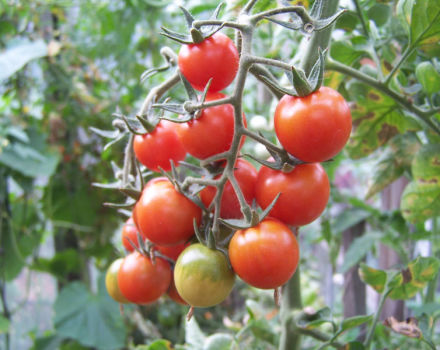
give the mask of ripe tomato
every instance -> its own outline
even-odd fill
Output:
[[[161,253],[171,259],[175,261],[176,261],[178,257],[183,250],[191,244],[189,243],[181,243],[183,244],[179,244],[170,246],[160,246],[156,245],[155,248],[156,249]]]
[[[229,245],[229,253],[231,264],[234,270],[244,281],[253,286],[264,289],[274,289],[286,283],[294,273],[297,267],[299,259],[299,247],[295,236],[292,232],[286,225],[279,221],[271,218],[267,218],[259,223],[258,225],[244,230],[238,230],[233,236]]]
[[[120,303],[128,303],[129,301],[124,296],[121,292],[118,283],[118,273],[123,260],[122,258],[121,258],[114,261],[109,267],[106,273],[105,284],[109,295],[116,301]]]
[[[186,242],[194,233],[193,224],[193,220],[196,219],[197,223],[200,223],[202,213],[199,207],[183,195],[177,191],[169,180],[165,179],[153,179],[151,183],[147,183],[140,198],[136,204],[133,211],[133,218],[142,236],[157,245],[174,245]]]
[[[127,251],[132,252],[134,249],[130,242],[134,243],[137,248],[138,246],[138,239],[137,234],[138,230],[134,222],[132,217],[130,217],[126,222],[123,227],[122,230],[122,241],[123,245]]]
[[[303,161],[308,162],[321,162],[330,159],[340,152],[348,140],[352,128],[351,113],[348,105],[342,96],[336,91],[327,87],[321,87],[320,89],[305,97],[296,97],[285,95],[279,102],[275,111],[274,121],[275,131],[278,138],[283,147],[291,154]]]
[[[171,281],[172,275],[171,269],[169,263],[162,259],[156,257],[154,265],[149,258],[135,251],[125,257],[120,267],[118,274],[118,283],[121,293],[131,302],[139,304],[145,304],[150,303],[156,300],[168,290]]]
[[[167,292],[168,296],[174,301],[179,304],[184,305],[188,305],[185,300],[182,299],[177,290],[175,285],[174,278],[172,278],[171,281],[170,286]]]
[[[278,193],[282,194],[269,214],[269,215],[279,219],[288,225],[297,226],[305,225],[315,220],[324,210],[329,198],[330,190],[330,184],[326,173],[322,166],[318,163],[297,165],[291,172],[285,173],[262,166],[258,174],[256,188],[256,198],[259,205],[264,209],[271,203]]]
[[[214,250],[197,243],[186,248],[179,257],[176,263],[174,271],[174,278],[177,290],[180,296],[190,305],[196,307],[209,307],[217,304],[223,301],[229,294],[234,284],[235,279],[235,275],[228,265],[226,256],[218,250]]]
[[[257,176],[257,171],[250,162],[240,158],[236,161],[234,173],[236,179],[248,204],[251,204],[255,196],[255,187]],[[239,202],[231,183],[228,181],[226,182],[222,196],[221,203],[220,216],[223,218],[240,218],[243,216],[241,211]],[[215,187],[209,186],[204,189],[200,192],[200,196],[203,203],[207,208],[212,201],[217,191]]]
[[[238,50],[232,40],[222,33],[218,32],[198,44],[191,44],[182,46],[178,55],[178,64],[182,73],[196,90],[203,91],[210,78],[213,79],[208,91],[216,92],[221,90],[228,86],[234,79],[238,70],[239,58]]]
[[[155,171],[160,171],[159,167],[166,171],[171,170],[170,160],[173,160],[177,166],[177,163],[185,158],[186,153],[176,133],[176,124],[172,122],[164,120],[161,120],[154,130],[152,132],[142,135],[135,135],[133,143],[133,149],[138,160],[149,169]]]
[[[233,105],[227,104],[208,108],[202,110],[200,117],[191,121],[184,123],[178,125],[177,132],[182,143],[187,152],[193,156],[200,159],[205,159],[216,154],[224,152],[230,149],[232,143],[235,125]],[[210,101],[220,99],[226,96],[220,93],[211,93],[207,95],[206,101]],[[243,114],[244,125],[246,125],[246,120]],[[244,136],[241,141],[241,147],[244,142]]]

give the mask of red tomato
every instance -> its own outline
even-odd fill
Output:
[[[153,183],[148,183],[145,187],[140,198],[136,204],[133,211],[133,218],[142,236],[157,245],[174,245],[186,242],[194,233],[193,224],[193,220],[196,219],[197,223],[200,223],[202,213],[199,207],[183,195],[177,191],[169,180],[162,180],[152,179]]]
[[[210,78],[213,79],[208,91],[215,92],[220,91],[229,85],[234,79],[238,70],[239,58],[238,50],[232,40],[225,35],[218,32],[198,44],[191,44],[182,46],[178,56],[178,64],[182,73],[196,90],[203,91]]]
[[[177,131],[180,139],[186,151],[196,158],[205,159],[216,154],[224,152],[230,149],[232,143],[235,125],[233,105],[227,104],[203,109],[200,117],[190,122],[179,124]],[[218,92],[207,95],[206,101],[210,101],[220,99],[226,96]],[[246,120],[243,114],[244,125],[246,125]],[[241,142],[241,147],[244,141],[244,136]]]
[[[169,263],[160,258],[156,258],[154,265],[149,258],[135,251],[124,258],[118,273],[118,283],[121,293],[131,302],[139,304],[145,304],[150,303],[156,300],[168,290],[172,276],[172,272]]]
[[[229,247],[229,255],[232,267],[237,274],[247,283],[255,287],[265,289],[274,289],[286,283],[296,270],[299,260],[299,247],[295,236],[291,230],[284,224],[276,219],[266,218],[256,226],[243,230],[238,230],[232,238]]]
[[[329,159],[333,157],[342,150],[348,140],[352,128],[351,113],[348,105],[342,96],[336,91],[327,87],[321,87],[320,89],[305,97],[296,97],[285,95],[279,102],[275,111],[274,121],[275,131],[278,138],[283,147],[291,154],[303,161],[308,162],[321,162]]]
[[[257,171],[249,161],[239,158],[236,163],[234,173],[236,179],[248,204],[251,204],[255,196],[255,188],[257,176]],[[241,211],[239,202],[231,183],[228,181],[226,182],[222,196],[221,203],[220,216],[223,218],[240,218],[243,216]],[[215,187],[209,186],[204,189],[200,192],[200,196],[203,203],[207,208],[212,201],[217,191]]]
[[[175,261],[176,261],[181,252],[192,243],[189,242],[188,243],[184,243],[175,245],[167,246],[161,246],[155,245],[155,249],[165,256]]]
[[[134,243],[137,248],[138,246],[138,239],[137,234],[138,230],[134,222],[132,217],[130,217],[126,222],[123,227],[122,230],[122,241],[123,245],[127,251],[132,252],[134,249],[132,245],[130,244],[129,240]]]
[[[259,205],[264,209],[271,203],[279,192],[281,195],[269,215],[279,219],[288,225],[297,226],[305,225],[313,221],[318,218],[325,208],[330,195],[330,184],[326,173],[322,166],[318,163],[297,165],[289,174],[274,170],[264,166],[262,166],[258,174],[256,188],[256,198]]]
[[[170,160],[173,160],[177,166],[177,163],[185,158],[186,153],[176,133],[176,124],[172,122],[164,120],[161,120],[154,130],[152,132],[142,135],[137,135],[134,137],[133,148],[136,156],[139,161],[149,169],[155,171],[160,171],[159,167],[166,171],[171,170]]]
[[[168,296],[174,301],[182,305],[188,305],[185,300],[182,299],[182,298],[179,294],[176,288],[175,282],[173,277],[171,280],[170,286],[167,292]]]

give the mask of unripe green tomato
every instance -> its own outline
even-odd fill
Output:
[[[186,248],[180,255],[176,263],[174,271],[174,278],[177,290],[180,296],[190,305],[196,307],[209,307],[220,303],[228,296],[233,287],[235,279],[235,273],[229,268],[226,256],[220,251],[211,249],[201,244],[197,243]]]
[[[118,272],[123,261],[123,258],[119,258],[112,263],[107,270],[105,282],[108,293],[114,300],[120,303],[129,303],[129,301],[124,297],[119,288],[117,276],[118,276]]]
[[[416,68],[415,73],[418,80],[422,86],[423,90],[429,95],[430,95],[436,92],[440,92],[440,75],[432,64],[433,63],[425,61],[420,63]]]

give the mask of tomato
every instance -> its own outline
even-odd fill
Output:
[[[186,123],[178,124],[177,132],[182,143],[187,152],[193,156],[200,159],[205,159],[216,154],[229,150],[232,144],[235,125],[234,110],[232,105],[227,104],[208,108],[202,110],[200,117]],[[210,101],[220,99],[226,96],[220,93],[212,93],[207,95],[206,101]],[[241,141],[240,148],[244,142],[244,136]],[[246,121],[243,114],[244,125],[246,125]]]
[[[185,158],[186,153],[176,133],[176,124],[172,122],[164,120],[161,120],[152,132],[142,135],[135,135],[133,143],[133,149],[138,160],[149,169],[155,171],[160,171],[159,167],[166,171],[171,170],[170,159],[176,164]]]
[[[118,283],[118,273],[123,260],[122,258],[121,258],[114,261],[109,267],[106,273],[105,284],[109,295],[116,301],[120,303],[128,303],[129,301],[124,296],[121,292]]]
[[[138,238],[137,234],[138,230],[134,222],[132,217],[130,217],[126,222],[123,227],[122,230],[122,241],[123,245],[127,251],[132,252],[134,249],[130,242],[134,243],[137,248],[138,246]]]
[[[248,204],[251,204],[255,196],[255,187],[257,176],[257,171],[250,162],[240,158],[236,161],[234,173],[236,179]],[[240,204],[231,183],[228,181],[226,182],[222,196],[221,203],[220,216],[223,218],[240,218],[243,216],[240,208]],[[204,189],[200,192],[200,196],[203,203],[207,208],[212,201],[217,191],[215,187],[209,186]]]
[[[247,283],[255,287],[265,289],[274,289],[286,283],[296,270],[299,260],[299,247],[295,236],[288,226],[281,222],[272,218],[266,218],[257,225],[253,227],[243,230],[238,230],[233,236],[229,245],[229,253],[231,264],[235,272]]]
[[[313,221],[318,218],[325,208],[329,198],[330,190],[330,184],[326,173],[322,166],[318,163],[297,165],[291,172],[285,173],[262,166],[258,174],[256,188],[256,198],[259,205],[264,209],[271,203],[278,193],[282,193],[269,215],[279,219],[288,225],[297,226],[305,225]]]
[[[232,40],[222,33],[218,32],[198,44],[190,44],[182,46],[178,55],[178,64],[182,73],[196,90],[203,91],[208,82],[212,77],[212,82],[208,91],[215,92],[220,91],[229,85],[234,79],[238,70],[239,58],[238,50]]]
[[[155,248],[156,249],[162,254],[167,257],[175,261],[176,261],[178,257],[183,250],[191,244],[189,243],[181,243],[183,244],[179,244],[170,246],[160,246],[156,245]]]
[[[133,218],[142,236],[157,245],[174,245],[184,243],[194,234],[193,222],[194,218],[200,224],[202,212],[198,206],[176,190],[171,182],[166,179],[154,179],[152,183],[147,183],[140,198],[136,204],[133,211]]]
[[[167,291],[170,285],[172,274],[169,263],[162,259],[156,257],[155,264],[147,257],[136,251],[126,256],[123,260],[118,273],[118,283],[121,293],[131,302],[139,304],[145,304],[150,303],[156,300]]]
[[[168,296],[175,302],[182,305],[188,305],[185,300],[182,299],[177,290],[175,285],[174,278],[172,278],[171,281],[170,286],[167,292]]]
[[[352,128],[351,113],[348,105],[342,96],[336,91],[327,87],[321,87],[320,89],[305,97],[296,97],[285,95],[279,102],[275,110],[274,121],[275,131],[278,138],[283,147],[291,154],[301,160],[307,162],[320,162],[325,161],[333,157],[342,150],[348,140]]]
[[[223,301],[229,294],[234,284],[235,279],[235,275],[228,265],[226,256],[218,250],[214,250],[197,243],[186,248],[179,257],[176,263],[174,271],[174,278],[177,290],[180,296],[190,305],[196,307],[209,307],[217,304]]]

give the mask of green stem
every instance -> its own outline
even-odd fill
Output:
[[[366,338],[364,344],[367,349],[369,348],[374,335],[375,330],[382,311],[385,302],[389,294],[392,290],[387,288],[386,290],[381,296],[378,306],[378,308],[375,314],[373,321]]]
[[[353,0],[353,2],[356,8],[356,11],[360,20],[364,33],[366,37],[369,37],[369,33],[368,28],[366,23],[365,18],[362,12],[362,10],[360,6],[359,0]]]
[[[430,118],[430,116],[436,113],[437,109],[427,110],[423,110],[414,105],[404,96],[392,90],[383,83],[365,74],[350,67],[340,63],[330,58],[327,59],[326,69],[340,72],[356,79],[374,88],[392,98],[405,109],[413,114],[425,123],[434,131],[440,135],[440,127],[434,123]]]
[[[394,75],[407,58],[413,51],[415,47],[411,45],[409,46],[408,46],[402,55],[399,60],[394,66],[391,71],[387,76],[384,82],[385,85],[388,85]]]
[[[438,271],[436,275],[431,281],[430,281],[428,285],[426,294],[424,299],[425,303],[430,303],[435,301],[435,294],[437,289],[439,276],[440,274]],[[439,234],[437,224],[437,217],[434,217],[433,220],[432,236],[433,238],[433,250],[434,256],[440,259],[440,250],[438,245],[439,241]]]

